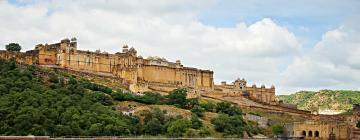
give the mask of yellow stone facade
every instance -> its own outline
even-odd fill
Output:
[[[224,94],[228,96],[244,96],[261,103],[270,104],[274,105],[277,104],[275,100],[276,99],[275,94],[275,87],[273,86],[269,87],[271,88],[266,88],[263,84],[261,87],[257,87],[255,84],[251,86],[247,86],[247,81],[246,83],[245,79],[238,79],[236,80],[230,84],[228,84],[225,82],[221,82],[221,84],[220,85],[216,85],[215,84],[214,89],[216,92]]]
[[[272,103],[275,99],[275,87],[268,89],[264,87],[259,88],[252,86],[253,87],[240,86],[245,81],[235,81],[234,85],[214,85],[213,75],[213,71],[187,67],[183,66],[179,60],[175,62],[170,62],[164,59],[154,57],[145,59],[138,55],[136,50],[127,46],[123,46],[122,51],[113,54],[97,51],[93,52],[80,50],[77,49],[77,43],[75,38],[71,39],[62,39],[59,43],[49,44],[42,44],[36,45],[34,50],[31,50],[24,53],[16,52],[0,51],[0,58],[5,58],[7,59],[14,58],[21,63],[52,66],[56,67],[105,75],[112,75],[124,79],[129,86],[129,90],[136,92],[154,91],[166,93],[176,88],[186,88],[195,95],[213,93],[218,90],[225,94],[234,93],[248,93],[252,99],[266,103]]]
[[[301,122],[295,123],[294,122],[292,135],[295,137],[303,137],[307,140],[327,140],[332,136],[337,140],[348,140],[350,136],[351,131],[349,125],[343,122],[329,121],[330,122],[316,121],[307,121],[305,122]]]

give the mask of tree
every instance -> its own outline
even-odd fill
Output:
[[[143,96],[141,96],[140,101],[140,102],[148,104],[159,104],[163,103],[164,97],[159,94],[160,93],[145,92]]]
[[[163,130],[163,128],[160,121],[156,118],[152,118],[150,121],[146,122],[146,124],[144,126],[144,132],[152,135],[161,134]]]
[[[190,126],[191,122],[189,120],[185,119],[177,119],[177,120],[170,122],[170,124],[168,126],[167,130],[167,134],[171,137],[182,137],[183,135],[186,131],[191,125]]]
[[[197,105],[195,106],[191,109],[191,111],[192,113],[200,117],[202,117],[204,112],[205,112],[205,110],[199,106]]]
[[[199,106],[199,99],[197,98],[192,98],[187,100],[186,109],[191,109],[195,106]]]
[[[220,132],[224,132],[226,128],[230,128],[231,127],[230,120],[229,116],[225,114],[219,114],[218,117],[211,119],[211,122],[214,126],[216,131]]]
[[[205,109],[205,110],[209,112],[213,112],[216,108],[216,105],[214,103],[210,102],[208,102],[200,104],[201,107]]]
[[[101,135],[102,131],[102,124],[100,123],[95,123],[97,124],[92,124],[89,130],[89,135],[97,136]]]
[[[11,51],[18,52],[21,50],[21,46],[17,43],[10,43],[5,46],[5,47],[7,51]]]
[[[240,115],[242,114],[242,110],[241,112],[240,108],[237,107],[228,102],[219,102],[221,103],[217,103],[216,108],[217,112],[223,113],[227,114],[231,116],[236,115]]]
[[[199,135],[202,137],[206,137],[210,135],[210,131],[208,127],[201,127],[200,130]]]
[[[191,120],[191,124],[192,126],[191,127],[195,129],[198,129],[203,125],[199,118],[196,114],[192,114]]]
[[[240,115],[230,116],[226,114],[221,114],[217,117],[212,119],[211,122],[215,127],[215,130],[219,132],[224,132],[226,136],[227,135],[239,137],[241,137],[243,136],[244,128],[246,125],[243,119]]]
[[[179,107],[183,107],[181,108],[185,107],[187,101],[186,98],[187,94],[187,90],[182,88],[178,88],[180,89],[176,89],[171,92],[168,96],[168,103],[172,105],[178,106]]]

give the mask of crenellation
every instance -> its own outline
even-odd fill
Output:
[[[247,82],[244,78],[242,79],[239,78],[230,84],[228,84],[224,81],[219,85],[215,85],[215,89],[228,96],[244,96],[256,101],[259,102],[267,104],[271,104],[273,105],[278,103],[275,100],[275,87],[273,86],[269,88],[266,88],[263,84],[259,87],[256,86],[256,84],[254,84],[251,86],[247,86]]]

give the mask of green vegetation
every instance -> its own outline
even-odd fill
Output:
[[[283,132],[283,126],[281,125],[272,125],[271,127],[271,131],[276,135],[282,134]]]
[[[17,43],[10,43],[6,45],[5,46],[6,50],[9,51],[19,52],[21,50],[21,46]]]
[[[340,90],[321,90],[317,92],[309,91],[301,91],[294,94],[288,95],[282,95],[278,96],[278,99],[284,101],[282,102],[287,103],[295,104],[297,105],[299,109],[308,110],[319,107],[319,109],[323,109],[340,110],[348,111],[352,109],[352,105],[355,104],[360,104],[360,91]]]
[[[232,103],[226,102],[219,102],[221,103],[217,103],[216,108],[216,109],[218,113],[223,113],[227,114],[231,116],[236,115],[241,115],[242,113],[240,109],[237,107],[230,104]]]
[[[41,70],[31,66],[18,66],[12,61],[8,61],[0,60],[0,130],[0,134],[9,135],[48,135],[52,136],[87,135],[130,135],[135,131],[133,118],[125,116],[113,110],[111,106],[111,97],[102,92],[98,91],[87,90],[84,85],[72,78],[60,77],[52,77],[50,82],[40,78],[42,75],[37,74]]]
[[[200,104],[198,98],[186,99],[187,93],[186,89],[177,89],[173,91],[166,96],[151,92],[146,92],[142,94],[136,94],[120,89],[112,89],[104,85],[97,84],[80,77],[65,73],[26,65],[20,65],[13,61],[4,60],[0,59],[0,135],[38,135],[61,136],[126,136],[130,137],[137,136],[176,137],[205,137],[212,136],[213,133],[220,133],[227,137],[242,137],[244,132],[251,134],[255,134],[259,133],[259,128],[252,124],[246,122],[242,117],[242,111],[238,107],[226,102],[220,102],[216,104],[209,102]],[[123,114],[115,110],[115,105],[122,101],[134,101],[149,105],[172,105],[192,112],[191,117],[175,116],[171,115],[167,111],[156,108],[152,108],[149,110],[143,110],[140,114],[129,116]],[[203,121],[205,111],[220,113],[211,119],[211,123]]]
[[[243,135],[244,129],[246,125],[246,124],[241,116],[237,115],[234,116],[230,116],[226,114],[220,114],[218,117],[211,120],[211,123],[214,124],[216,132],[217,131],[222,132],[226,135],[232,137],[242,137]]]

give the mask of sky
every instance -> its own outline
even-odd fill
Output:
[[[360,90],[360,0],[354,0],[214,0],[74,0],[0,0],[0,49],[10,42],[17,42],[23,47],[23,51],[33,49],[36,44],[58,42],[62,39],[76,37],[78,41],[78,49],[94,51],[98,49],[112,53],[121,51],[122,46],[126,44],[135,48],[142,57],[160,56],[172,61],[180,60],[186,66],[214,70],[215,84],[226,80],[229,84],[238,78],[245,78],[249,85],[255,84],[259,86],[264,85],[269,88],[273,84],[276,88],[276,94],[288,94],[303,90],[339,89],[354,90]]]

